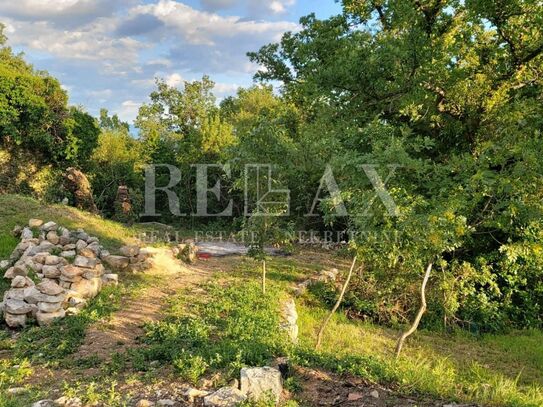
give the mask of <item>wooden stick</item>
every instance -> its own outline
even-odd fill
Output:
[[[264,258],[262,261],[262,290],[265,295],[266,292],[266,261]]]
[[[409,330],[405,331],[399,338],[397,343],[395,353],[397,359],[401,352],[404,343],[406,339],[416,331],[423,315],[427,308],[425,292],[427,283],[434,263],[429,263],[426,270],[422,284],[421,289],[421,305],[414,321]]]
[[[336,303],[331,311],[323,323],[319,331],[315,348],[317,350],[320,348],[324,331],[327,325],[331,319],[333,315],[339,307],[342,301],[348,285],[352,276],[353,271],[357,260],[357,256],[355,256],[352,263],[346,280],[343,286],[339,297]]]

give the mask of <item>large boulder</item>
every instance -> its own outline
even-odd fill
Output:
[[[282,378],[279,370],[271,367],[257,367],[255,368],[242,368],[240,374],[240,384],[241,392],[249,398],[256,401],[264,400],[268,397],[273,397],[274,401],[278,403],[283,389],[282,384]]]

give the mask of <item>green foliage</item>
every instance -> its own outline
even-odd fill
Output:
[[[414,5],[394,0],[380,2],[344,0],[344,14],[321,21],[313,15],[302,18],[300,32],[285,34],[279,44],[266,45],[258,52],[249,54],[253,61],[266,67],[255,78],[282,81],[285,96],[305,115],[299,133],[334,151],[330,161],[349,211],[348,226],[353,233],[361,232],[354,241],[367,270],[355,285],[357,296],[374,302],[378,321],[405,322],[419,305],[417,293],[425,266],[433,261],[435,271],[430,282],[429,316],[422,322],[496,331],[508,327],[540,327],[543,322],[541,287],[541,253],[537,242],[541,233],[543,168],[540,159],[543,143],[540,135],[543,113],[541,105],[543,36],[541,28],[543,10],[538,2],[512,2],[503,7],[494,2],[468,1],[420,2]],[[390,209],[375,198],[375,189],[361,166],[370,164],[384,181],[393,164],[396,170],[385,186],[400,216],[391,216]],[[330,200],[320,203],[326,218],[334,205]],[[343,220],[331,218],[338,226]]]
[[[241,367],[265,365],[274,357],[285,353],[287,346],[284,333],[280,330],[277,310],[276,293],[272,290],[264,296],[256,283],[235,284],[225,287],[214,282],[206,286],[206,297],[199,299],[191,297],[192,304],[186,303],[186,298],[180,297],[172,300],[170,315],[164,321],[147,324],[145,338],[146,348],[141,351],[146,361],[161,360],[171,362],[183,379],[196,383],[199,378],[211,371],[223,370],[227,378],[237,376]]]

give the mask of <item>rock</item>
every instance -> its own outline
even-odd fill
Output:
[[[45,400],[41,400],[36,402],[32,404],[32,407],[57,407],[54,401],[52,400],[47,399]]]
[[[158,400],[157,405],[160,406],[173,406],[177,403],[173,400],[169,399],[160,399],[162,400]]]
[[[26,392],[26,389],[23,387],[15,387],[13,388],[8,388],[7,390],[7,394],[10,395],[17,395]]]
[[[12,267],[7,270],[4,276],[6,278],[13,278],[17,276],[26,276],[28,273],[27,267],[23,265],[19,264],[16,264],[16,265]]]
[[[79,250],[78,253],[82,256],[90,258],[94,258],[96,257],[96,253],[90,248],[90,245]]]
[[[47,265],[56,265],[62,262],[63,259],[62,258],[55,255],[49,255],[47,256],[46,256],[44,264]]]
[[[76,256],[76,251],[74,250],[65,250],[60,253],[60,257],[65,258],[75,258]]]
[[[45,252],[50,253],[56,246],[50,242],[45,240],[46,241],[42,241],[39,245],[34,248],[34,253],[38,253]]]
[[[31,305],[22,300],[10,299],[5,300],[4,309],[5,313],[16,315],[22,315],[30,313],[34,309]]]
[[[78,281],[77,277],[80,277],[85,271],[86,270],[73,265],[67,265],[62,267],[61,266],[60,271],[62,276],[61,278],[66,281]]]
[[[75,233],[75,237],[79,240],[81,240],[87,243],[89,236],[83,229],[77,229]]]
[[[76,397],[72,398],[71,398],[64,396],[55,400],[56,405],[66,407],[82,407],[83,405],[82,400]]]
[[[20,237],[23,229],[22,227],[17,225],[17,226],[14,227],[11,232],[12,236],[17,237],[17,238]]]
[[[26,227],[21,231],[21,240],[28,240],[33,238],[33,232],[30,228]]]
[[[97,295],[100,290],[102,286],[102,280],[99,278],[95,278],[90,280],[85,279],[81,279],[81,280],[72,284],[71,289],[72,290],[78,293],[81,297],[86,298],[93,298]]]
[[[282,317],[283,321],[281,324],[281,328],[286,331],[290,338],[293,343],[297,343],[298,339],[298,329],[297,322],[298,316],[294,299],[289,299],[282,305],[281,310]]]
[[[78,255],[75,259],[73,264],[78,267],[87,268],[94,268],[97,264],[97,259],[93,258],[90,258]]]
[[[43,281],[36,286],[36,287],[40,293],[45,294],[51,296],[57,296],[65,291],[65,290],[56,283],[50,280],[46,280],[48,281]]]
[[[120,252],[122,256],[129,257],[134,257],[138,256],[140,252],[140,248],[138,246],[130,245],[129,246],[125,246],[121,247]]]
[[[14,328],[25,327],[27,318],[26,314],[17,315],[6,313],[4,315],[5,322],[10,328]]]
[[[107,250],[102,249],[101,251],[100,249],[100,257],[103,261],[106,257],[110,256],[110,252]]]
[[[196,399],[202,398],[208,395],[209,395],[209,391],[199,390],[195,388],[189,388],[188,390],[184,392],[184,396],[187,400],[190,403],[194,403]]]
[[[22,276],[15,276],[12,281],[11,283],[11,287],[14,288],[22,288],[34,285],[34,283],[30,278]]]
[[[56,231],[58,229],[58,225],[54,222],[50,221],[42,225],[41,228],[44,232]]]
[[[154,407],[155,405],[155,403],[151,401],[144,399],[142,399],[138,401],[138,403],[134,406],[137,407]]]
[[[231,387],[224,387],[209,395],[204,397],[204,406],[209,407],[234,407],[243,402],[248,398],[242,393],[238,390]]]
[[[55,279],[60,277],[61,273],[57,265],[43,265],[41,271],[42,273],[46,278]]]
[[[98,257],[101,251],[100,246],[98,243],[95,242],[90,244],[86,247],[95,255],[92,257]]]
[[[129,260],[127,257],[121,256],[109,255],[111,256],[106,257],[103,259],[105,263],[114,269],[121,270],[127,268],[129,264]]]
[[[3,315],[4,311],[4,302],[2,302],[4,301],[0,302],[0,316]]]
[[[89,236],[87,240],[86,240],[89,245],[96,243],[99,243],[99,239],[97,237],[91,236],[90,238]]]
[[[83,249],[87,247],[87,245],[86,241],[80,239],[80,240],[77,241],[76,244],[75,248],[77,252],[79,252]]]
[[[8,266],[9,268],[10,262],[7,260],[2,260],[4,261],[0,261],[0,270],[7,270]]]
[[[376,390],[374,390],[370,392],[370,396],[376,399],[378,399],[380,396],[378,391]]]
[[[45,252],[41,252],[39,253],[35,253],[32,258],[35,263],[44,264],[47,257],[48,255],[49,257],[49,253]]]
[[[363,398],[363,395],[359,393],[349,393],[348,396],[348,401],[357,401]]]
[[[31,218],[33,219],[29,219],[28,226],[31,228],[38,228],[42,226],[44,222],[42,221],[44,220],[36,219]]]
[[[60,240],[60,239],[56,231],[49,231],[46,236],[46,239],[50,242],[55,245],[59,244]]]
[[[9,299],[13,299],[22,301],[24,300],[25,292],[25,288],[12,288],[10,289],[4,293],[4,297],[3,300],[5,301]]]
[[[59,244],[64,245],[62,246],[69,244],[70,242],[70,234],[69,230],[63,227],[60,227],[59,230],[60,234],[59,235]]]
[[[37,288],[33,286],[25,289],[24,293],[25,297],[24,299],[27,303],[32,304],[36,304],[39,302],[44,302],[57,303],[65,301],[65,295],[61,294],[53,296],[41,293]]]
[[[105,285],[114,285],[114,286],[118,285],[118,274],[105,274],[102,276],[102,280]]]
[[[69,244],[67,244],[63,246],[64,251],[75,251],[76,249],[76,245],[71,243]]]
[[[53,321],[57,319],[64,318],[66,313],[63,309],[60,309],[59,311],[51,313],[37,312],[36,315],[36,319],[39,325],[42,326],[48,325],[52,323]]]
[[[52,313],[56,312],[60,310],[62,306],[62,303],[55,303],[39,302],[38,305],[38,309],[40,312],[47,313]]]
[[[72,307],[76,308],[81,309],[85,307],[88,301],[78,296],[71,296],[68,302],[68,304]]]
[[[277,403],[279,401],[282,391],[282,378],[279,370],[271,367],[261,367],[257,368],[242,368],[240,374],[240,391],[250,399],[257,401],[263,400],[271,394]]]

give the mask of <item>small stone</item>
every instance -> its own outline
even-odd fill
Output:
[[[158,400],[157,405],[160,406],[172,406],[176,405],[176,402],[174,400],[168,399],[160,399],[162,400]]]
[[[12,229],[11,234],[15,237],[20,237],[23,228],[21,226],[17,225]]]
[[[378,391],[376,390],[374,390],[370,392],[370,396],[376,399],[378,399],[380,396]]]
[[[100,257],[102,260],[107,257],[110,256],[110,252],[107,250],[102,249],[100,252]]]
[[[97,264],[97,259],[80,256],[77,256],[74,261],[74,266],[86,268],[94,268]]]
[[[65,250],[60,253],[60,257],[67,258],[75,258],[76,254],[76,251],[74,250]]]
[[[5,322],[10,328],[14,328],[25,327],[26,325],[26,321],[27,319],[26,314],[17,315],[6,313],[4,315]]]
[[[43,265],[41,271],[45,278],[55,279],[60,277],[61,273],[57,265]]]
[[[25,292],[25,288],[12,288],[8,290],[4,293],[4,294],[3,300],[5,301],[9,299],[13,299],[22,301],[24,300]]]
[[[42,221],[44,220],[36,219],[33,218],[29,220],[28,226],[31,228],[38,228],[42,226],[44,222]]]
[[[53,296],[41,293],[37,288],[33,286],[33,287],[26,288],[24,293],[25,297],[24,299],[27,303],[32,304],[36,304],[39,302],[47,302],[54,303],[63,302],[65,299],[65,295],[61,294]]]
[[[45,400],[41,400],[36,402],[32,404],[32,407],[56,407],[55,401],[47,399]]]
[[[89,236],[87,240],[86,240],[89,245],[96,243],[99,243],[99,239],[97,237],[91,236],[90,238]]]
[[[15,387],[13,388],[8,388],[7,390],[7,394],[12,395],[17,395],[26,392],[26,389],[23,387]]]
[[[205,397],[205,396],[209,395],[209,391],[199,390],[195,388],[189,388],[188,390],[184,392],[184,396],[190,403],[194,403],[196,399]]]
[[[15,276],[12,281],[11,283],[11,287],[14,288],[23,288],[29,285],[30,285],[28,281],[32,281],[28,277],[20,276]],[[32,283],[33,286],[33,281]]]
[[[77,240],[75,248],[77,252],[78,252],[87,247],[87,245],[86,241],[82,240]]]
[[[9,268],[10,262],[7,260],[4,260],[0,261],[0,270],[7,270],[8,266]]]
[[[58,406],[69,407],[82,407],[83,405],[82,400],[76,397],[72,398],[71,398],[64,396],[55,400],[55,402]]]
[[[60,242],[60,239],[56,231],[49,231],[46,236],[46,239],[53,244],[56,245]]]
[[[16,277],[17,276],[26,276],[28,273],[27,268],[21,265],[15,265],[7,270],[5,274],[4,273],[4,278],[12,279]]]
[[[359,393],[349,393],[348,396],[348,401],[357,401],[363,398],[363,395]]]
[[[204,397],[204,406],[209,407],[234,407],[243,402],[248,398],[242,393],[238,390],[231,387],[224,387],[209,395]]]
[[[5,313],[16,315],[22,315],[27,314],[33,310],[32,306],[24,301],[20,300],[13,299],[9,299],[5,301],[4,306]]]
[[[71,250],[75,251],[76,250],[76,246],[77,245],[69,243],[71,244],[67,244],[63,246],[64,251],[73,251]]]
[[[84,269],[77,267],[73,265],[67,265],[60,268],[60,271],[64,280],[67,281],[75,281],[76,278],[81,276],[85,271]]]
[[[118,274],[114,274],[110,273],[112,274],[104,274],[102,277],[102,281],[103,281],[105,285],[112,285],[117,286],[118,284]]]
[[[63,309],[60,309],[59,311],[51,313],[37,312],[36,315],[36,319],[39,325],[41,326],[48,325],[57,319],[64,318],[66,313]]]
[[[270,394],[275,398],[276,402],[278,402],[282,392],[282,378],[279,370],[271,367],[260,367],[258,368],[242,368],[240,374],[240,388],[242,393],[248,396],[248,398],[258,401],[262,400]]]
[[[84,298],[93,298],[97,295],[100,290],[102,286],[102,280],[99,278],[95,278],[90,280],[85,279],[81,279],[81,280],[72,284],[71,289],[77,293]]]
[[[83,248],[78,251],[78,253],[82,256],[90,258],[95,258],[96,256],[95,252],[88,246],[84,248]]]
[[[48,255],[45,259],[44,265],[56,265],[62,262],[62,258],[55,255]]]
[[[120,254],[126,257],[135,257],[139,254],[140,250],[141,249],[137,246],[132,245],[128,246],[124,246],[120,248]]]
[[[41,228],[44,232],[48,232],[50,231],[57,230],[58,229],[58,225],[54,222],[50,221],[42,225]]]
[[[60,310],[62,306],[62,303],[55,303],[39,302],[38,305],[38,309],[40,312],[47,313],[52,313],[56,312]]]
[[[45,294],[51,296],[56,296],[64,292],[64,289],[61,287],[56,283],[51,280],[40,282],[36,287],[40,293]]]
[[[142,400],[139,400],[135,407],[154,407],[155,405],[155,403],[151,401],[144,399],[140,399]]]
[[[127,257],[110,255],[110,256],[104,258],[104,262],[108,265],[114,269],[122,270],[123,269],[127,268],[129,264],[129,260]]]
[[[22,230],[21,235],[21,240],[28,240],[33,238],[33,232],[30,228],[26,227]]]

